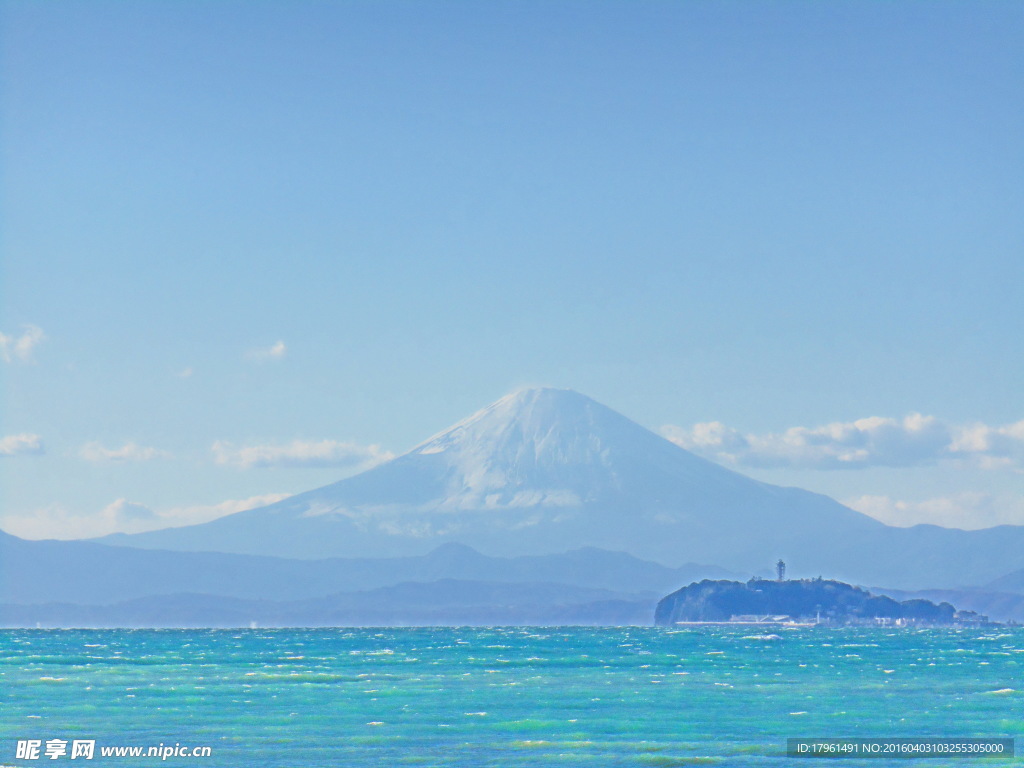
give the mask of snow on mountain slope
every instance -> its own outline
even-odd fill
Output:
[[[620,493],[653,467],[662,466],[679,479],[703,475],[716,481],[746,483],[750,481],[684,451],[675,451],[670,443],[593,400],[568,390],[525,389],[506,397],[412,449],[410,457],[436,456],[445,469],[446,489],[443,507],[468,509],[535,506],[577,506],[582,503]]]
[[[511,394],[435,436],[401,456],[360,475],[310,493],[309,498],[324,505],[323,511],[343,511],[347,505],[380,509],[399,505],[440,512],[534,508],[571,508],[636,492],[639,486],[668,493],[680,482],[746,487],[761,485],[691,454],[592,400],[568,390],[530,389]]]

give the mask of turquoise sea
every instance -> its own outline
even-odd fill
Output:
[[[0,630],[0,765],[335,766],[671,766],[692,765],[748,766],[821,765],[823,760],[786,757],[787,737],[1014,737],[1018,754],[1024,751],[1024,629],[986,630],[797,629],[766,636],[749,628],[435,628],[303,630]],[[17,740],[94,740],[94,759],[16,759]],[[162,745],[210,746],[210,758],[101,758],[99,747]],[[1021,756],[1011,759],[841,759],[839,765],[1024,765]]]

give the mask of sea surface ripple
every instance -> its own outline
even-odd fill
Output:
[[[68,760],[15,760],[17,739],[88,739],[101,746],[209,745],[210,758],[95,759],[84,764],[242,767],[381,766],[775,766],[820,764],[785,756],[788,737],[1013,737],[1024,752],[1024,630],[785,629],[774,635],[724,627],[677,628],[516,628],[479,628],[176,630],[0,630],[0,765],[58,764]],[[1015,760],[928,759],[927,766],[1022,765]],[[912,765],[905,760],[843,759],[842,766]]]

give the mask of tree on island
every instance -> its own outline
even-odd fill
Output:
[[[822,620],[830,624],[874,623],[878,620],[894,621],[901,620],[907,623],[941,625],[955,623],[956,609],[947,602],[937,604],[920,598],[901,602],[882,595],[874,595],[862,588],[834,580],[819,579],[769,581],[755,578],[747,582],[705,580],[680,589],[662,599],[656,609],[655,624],[670,625],[680,622],[727,622],[738,617],[785,617],[796,620]]]

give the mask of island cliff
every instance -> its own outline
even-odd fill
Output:
[[[662,626],[693,622],[734,623],[748,622],[769,623],[808,623],[832,625],[866,624],[901,625],[944,625],[985,623],[987,618],[971,612],[959,612],[949,603],[936,604],[924,599],[912,599],[901,602],[839,581],[815,579],[773,581],[755,578],[747,582],[703,580],[682,588],[665,597],[658,603],[655,613],[655,624]]]

